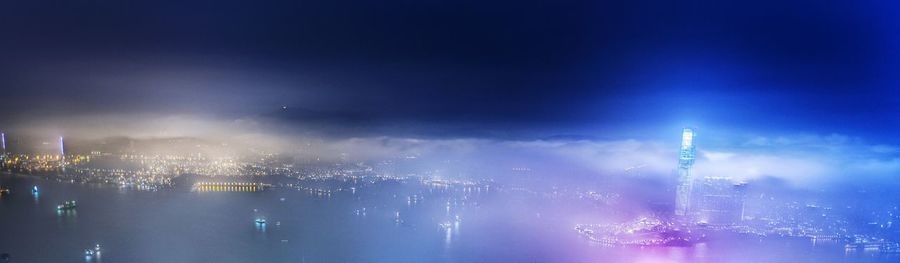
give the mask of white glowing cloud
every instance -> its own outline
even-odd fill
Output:
[[[140,138],[195,137],[242,147],[253,147],[316,158],[366,160],[382,158],[417,158],[421,160],[431,160],[434,165],[452,165],[443,161],[450,160],[471,165],[483,176],[490,176],[498,171],[525,168],[557,178],[573,176],[617,176],[626,174],[626,170],[638,169],[643,175],[672,176],[678,160],[679,141],[635,140],[504,140],[481,138],[459,138],[443,139],[382,136],[342,138],[326,138],[282,129],[276,124],[258,118],[226,119],[189,115],[105,115],[99,116],[72,117],[23,125],[30,128],[18,131],[50,137],[61,135],[100,138],[108,136],[124,136]],[[858,138],[842,135],[820,135],[755,136],[731,142],[695,140],[691,142],[698,148],[699,156],[694,167],[696,176],[730,177],[739,180],[751,180],[764,177],[776,177],[800,185],[825,183],[844,178],[880,178],[900,175],[900,147],[883,144],[869,144]]]

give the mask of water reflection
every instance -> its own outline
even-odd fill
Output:
[[[444,243],[445,247],[445,249],[449,249],[450,245],[452,241],[452,233],[450,228],[449,227],[445,227],[444,229],[445,233]]]
[[[114,188],[90,188],[84,185],[44,183],[39,197],[29,198],[27,191],[18,191],[3,201],[0,211],[0,219],[0,225],[11,235],[0,235],[0,245],[23,262],[70,262],[82,259],[85,242],[100,240],[111,249],[102,256],[108,262],[195,262],[201,257],[203,262],[296,262],[302,259],[312,262],[597,262],[601,259],[607,262],[747,262],[755,258],[766,259],[758,262],[848,262],[861,255],[843,257],[843,247],[832,254],[798,245],[782,247],[736,242],[719,246],[703,244],[686,248],[604,248],[595,246],[571,232],[571,223],[554,221],[560,213],[540,209],[540,205],[527,198],[527,206],[491,196],[460,198],[436,189],[432,196],[424,190],[406,189],[401,184],[332,192],[331,198],[319,198],[317,193],[278,189],[253,192],[163,192],[121,192]],[[57,202],[78,197],[78,209],[53,212]],[[34,181],[23,179],[12,186],[28,190]],[[45,199],[36,209],[32,200]],[[463,220],[467,227],[465,235],[460,234]],[[266,219],[266,224],[256,224],[255,219]],[[92,257],[88,262],[99,262],[99,257]],[[45,248],[53,248],[54,254],[46,253]]]
[[[77,218],[78,212],[77,214],[77,210],[73,209],[69,209],[63,210],[58,209],[56,210],[58,218],[64,219],[65,218]]]
[[[256,229],[261,232],[266,232],[267,226],[267,224],[263,223],[264,224],[256,223]]]

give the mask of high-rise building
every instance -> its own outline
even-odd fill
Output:
[[[64,141],[63,136],[60,136],[59,139],[59,146],[60,154],[64,159],[65,154]]]
[[[694,140],[695,134],[693,129],[689,128],[683,128],[682,139],[679,157],[678,174],[678,183],[676,191],[676,201],[675,214],[679,216],[685,216],[690,213],[692,204],[691,196],[693,192],[694,179],[692,173],[692,167],[694,163],[696,151],[695,152]]]
[[[744,197],[746,193],[746,183],[737,183],[728,178],[720,177],[704,177],[698,191],[695,191],[696,207],[692,213],[698,222],[717,225],[729,225],[738,223],[742,221],[744,209]]]
[[[60,136],[59,139],[60,160],[60,166],[61,166],[64,171],[65,169],[65,152],[64,141],[63,136]]]

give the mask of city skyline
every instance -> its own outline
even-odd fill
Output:
[[[36,1],[0,1],[0,162],[0,262],[695,262],[896,262],[900,256],[900,136],[900,77],[900,19],[900,3],[867,0],[839,3],[800,0],[736,2],[683,0],[361,1],[171,1]]]

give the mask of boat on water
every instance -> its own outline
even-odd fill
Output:
[[[256,219],[255,222],[257,225],[263,225],[267,223],[268,222],[264,219],[260,218],[258,219]]]
[[[32,193],[34,194],[38,194],[39,192],[39,190],[37,186],[33,186]]]
[[[100,256],[101,252],[101,248],[99,244],[98,244],[93,248],[85,249],[85,256]]]
[[[73,201],[66,201],[58,205],[57,208],[59,210],[67,210],[76,208],[76,201],[72,200]]]
[[[10,193],[10,189],[6,187],[0,187],[0,195],[8,195]]]

